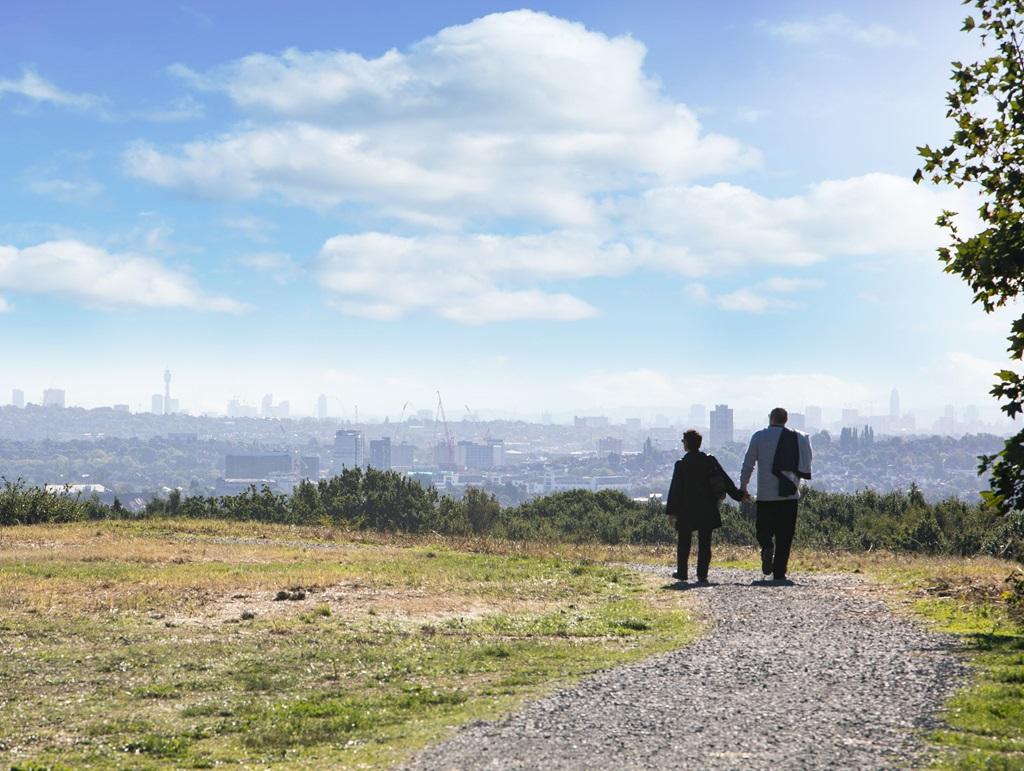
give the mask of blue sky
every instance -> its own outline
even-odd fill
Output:
[[[145,404],[168,366],[186,409],[214,411],[234,396],[255,404],[267,391],[309,413],[319,392],[331,395],[337,412],[383,415],[432,406],[435,391],[483,413],[685,414],[688,404],[727,401],[755,414],[776,403],[880,410],[893,386],[922,411],[949,402],[989,406],[989,374],[1002,363],[1007,319],[985,317],[934,259],[934,216],[944,205],[966,212],[976,203],[968,193],[912,186],[917,144],[944,140],[943,101],[951,59],[977,56],[976,43],[958,31],[963,11],[958,2],[543,3],[529,7],[497,3],[178,3],[6,3],[0,35],[0,343],[4,352],[0,389],[23,388],[32,401],[45,386],[65,387],[71,404]]]

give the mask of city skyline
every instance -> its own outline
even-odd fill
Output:
[[[992,374],[1004,366],[1008,312],[985,316],[958,280],[943,274],[933,251],[944,239],[932,223],[944,206],[969,214],[977,203],[969,193],[912,185],[917,145],[944,139],[949,61],[975,57],[977,41],[961,34],[959,2],[861,3],[854,11],[834,2],[742,3],[704,7],[651,3],[621,7],[552,1],[521,12],[470,1],[432,4],[382,3],[360,10],[310,1],[292,9],[254,5],[240,26],[227,8],[198,16],[179,7],[86,9],[69,3],[10,2],[0,72],[0,124],[18,152],[1,154],[0,342],[6,354],[0,389],[65,388],[71,405],[146,404],[162,390],[147,372],[173,370],[183,410],[218,412],[233,398],[259,409],[265,393],[306,415],[322,393],[369,414],[394,414],[405,401],[429,409],[434,391],[490,414],[661,412],[683,402],[742,404],[759,412],[781,403],[881,412],[896,372],[904,402],[941,412],[943,404],[976,404],[987,415]]]
[[[887,409],[875,410],[875,402],[868,402],[866,410],[850,405],[840,407],[787,403],[793,428],[810,431],[831,428],[860,428],[869,425],[887,435],[940,433],[957,434],[973,429],[1009,433],[1014,425],[993,405],[949,404],[903,409],[898,388],[889,391]],[[463,405],[465,411],[452,415],[451,424],[515,419],[544,424],[553,423],[587,425],[594,429],[616,424],[636,430],[653,427],[690,427],[708,430],[710,445],[718,445],[717,432],[731,435],[733,427],[745,430],[762,424],[755,410],[743,405],[717,403],[710,411],[703,403],[689,403],[681,403],[668,410],[671,414],[650,409],[644,411],[614,410],[610,413],[587,416],[578,411],[556,413],[542,409],[512,415],[506,411],[470,410],[468,404]],[[405,420],[442,421],[442,415],[436,401],[430,409],[418,408],[409,401],[404,402],[398,414],[358,414],[358,404],[353,404],[350,414],[339,399],[320,394],[308,411],[286,399],[275,402],[273,394],[264,394],[258,405],[232,398],[223,411],[195,412],[180,408],[180,399],[169,399],[170,370],[164,373],[165,394],[152,394],[150,407],[138,402],[135,409],[124,403],[93,405],[92,409],[107,407],[126,412],[163,415],[178,413],[197,416],[230,418],[295,419],[314,418],[356,424],[381,424]],[[39,406],[72,407],[79,406],[68,400],[66,389],[44,389]],[[33,404],[22,389],[14,388],[8,405],[19,407]],[[723,415],[717,424],[716,413]]]

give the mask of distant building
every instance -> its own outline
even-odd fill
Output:
[[[841,421],[842,427],[852,427],[856,426],[861,422],[859,410],[850,408],[844,408],[841,413]]]
[[[293,470],[292,457],[290,453],[284,452],[275,453],[249,453],[227,454],[225,460],[225,479],[265,479],[277,476],[291,474]]]
[[[456,464],[461,468],[473,470],[483,470],[495,468],[504,465],[504,445],[503,440],[488,440],[483,443],[479,443],[468,441],[459,441],[456,448]]]
[[[236,418],[253,417],[257,417],[258,412],[255,406],[245,404],[236,399],[232,399],[227,406],[227,413],[228,417]]]
[[[180,411],[179,400],[174,398],[164,401],[164,408],[165,414],[175,414]]]
[[[720,448],[733,442],[734,436],[734,423],[733,410],[724,404],[719,404],[710,412],[709,448]]]
[[[388,436],[380,439],[370,441],[370,459],[369,466],[381,470],[390,470],[392,467],[392,451],[391,440]]]
[[[65,391],[62,389],[45,389],[43,393],[43,407],[52,407],[65,408]]]
[[[315,482],[320,479],[320,460],[319,456],[314,455],[312,456],[301,456],[299,466],[300,478],[307,479]]]
[[[894,388],[891,392],[890,397],[890,410],[889,415],[893,420],[895,422],[899,420],[900,416],[900,399],[898,390]]]
[[[820,430],[823,426],[823,419],[821,407],[817,406],[808,405],[805,410],[805,422],[807,430],[814,431]]]
[[[608,426],[610,422],[608,417],[604,416],[574,416],[574,424],[576,427],[599,428]]]
[[[160,394],[153,394],[151,397],[151,413],[159,415],[163,415],[163,396]]]
[[[274,416],[280,418],[288,418],[290,415],[290,401],[286,400],[277,404],[274,409]]]
[[[70,484],[66,485],[56,484],[46,484],[45,489],[48,493],[62,495],[74,496],[81,495],[100,495],[106,492],[107,488],[101,484],[89,483],[91,484]]]
[[[599,440],[598,445],[598,452],[602,455],[622,455],[623,443],[621,439],[609,436]]]
[[[336,430],[333,452],[333,468],[336,473],[344,469],[362,468],[364,464],[364,448],[362,432],[357,430]]]
[[[793,412],[789,412],[788,417],[787,426],[792,429],[800,431],[806,431],[806,418],[805,414]]]
[[[412,469],[414,465],[414,446],[405,442],[391,446],[391,460],[392,468],[405,470]]]
[[[128,404],[114,404],[112,409],[116,412],[125,413],[129,413],[130,409]]]
[[[692,427],[702,427],[707,425],[707,411],[705,405],[701,404],[692,404],[689,411],[688,421]]]
[[[627,418],[625,421],[625,426],[628,431],[632,431],[639,432],[642,430],[642,423],[640,418]]]
[[[447,442],[443,441],[438,441],[433,448],[434,465],[439,468],[445,468],[454,463],[454,457],[451,456]]]
[[[11,404],[17,408],[24,408],[25,402],[24,392],[20,389],[13,389],[12,392]]]
[[[261,403],[260,413],[262,417],[274,417],[273,394],[267,394],[263,396]]]
[[[428,409],[419,409],[416,413],[417,419],[425,422],[429,422],[434,420],[434,414],[432,410]]]
[[[322,394],[318,397],[317,404],[317,416],[319,420],[325,420],[328,416],[328,400],[326,395]]]

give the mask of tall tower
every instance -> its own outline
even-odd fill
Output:
[[[891,392],[890,399],[890,417],[894,419],[900,419],[900,399],[898,390],[894,388]]]
[[[710,448],[719,449],[729,443],[733,442],[734,433],[733,412],[727,405],[719,404],[710,412],[709,439]]]
[[[171,374],[168,368],[163,375],[165,386],[163,409],[164,414],[168,414],[170,411],[171,398],[170,391]]]

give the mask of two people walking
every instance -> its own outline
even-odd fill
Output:
[[[796,524],[800,481],[811,478],[812,448],[807,434],[786,428],[789,413],[781,407],[770,412],[769,426],[753,433],[743,461],[740,483],[737,487],[715,458],[700,451],[702,438],[699,432],[690,429],[683,436],[685,456],[676,462],[666,504],[666,512],[673,520],[678,533],[676,579],[688,581],[688,567],[693,531],[698,533],[696,582],[707,584],[711,555],[711,533],[722,525],[719,507],[726,494],[737,501],[750,500],[748,486],[756,466],[757,474],[756,528],[763,574],[779,582],[787,581],[788,562]]]

